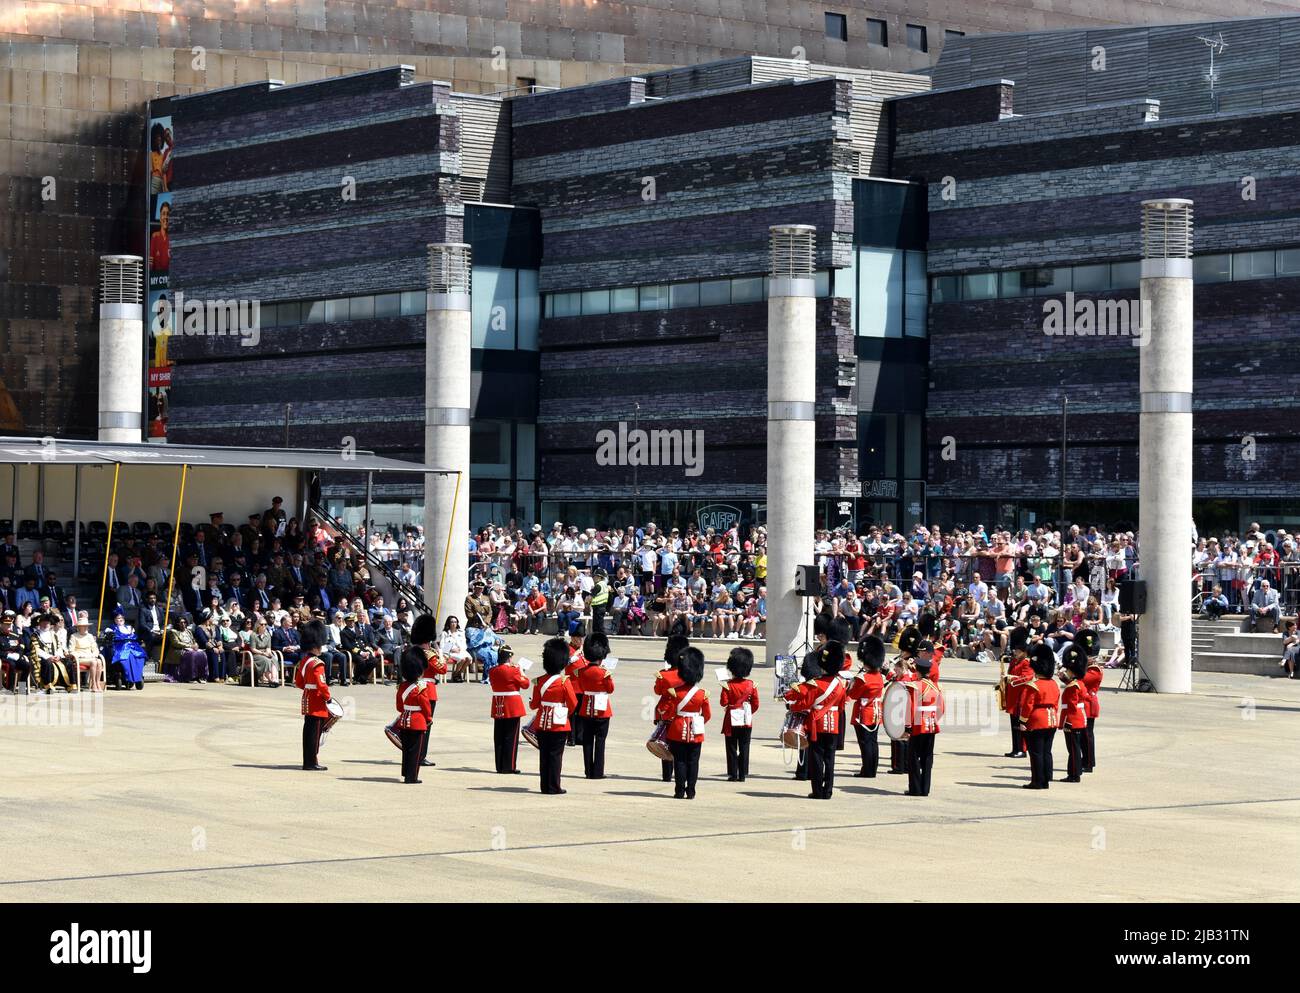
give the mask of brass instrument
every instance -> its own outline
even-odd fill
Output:
[[[1009,656],[1004,654],[1001,658],[1000,663],[1000,671],[998,680],[995,691],[998,706],[1000,710],[1006,710],[1007,695],[1010,682],[1010,678],[1008,672],[1009,660]]]

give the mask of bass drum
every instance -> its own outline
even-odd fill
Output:
[[[889,738],[896,741],[905,739],[908,735],[907,729],[911,706],[911,696],[907,683],[896,681],[887,685],[882,698],[882,724]]]

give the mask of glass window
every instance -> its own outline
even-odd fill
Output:
[[[535,467],[536,463],[536,425],[529,423],[516,423],[516,447],[517,451],[516,462],[517,477],[521,479],[536,479]]]
[[[610,294],[608,289],[583,291],[581,307],[583,315],[601,315],[610,313]]]
[[[1034,283],[1035,289],[1035,295],[1043,296],[1064,294],[1072,289],[1072,267],[1041,267],[1035,270],[1036,278]]]
[[[1009,270],[998,273],[998,296],[1005,298],[1019,297],[1031,292],[1033,270]]]
[[[668,305],[668,289],[666,285],[649,285],[639,287],[639,309],[643,311],[662,309],[666,309]]]
[[[705,306],[724,305],[730,303],[730,291],[731,285],[730,280],[703,280],[699,285],[700,305]]]
[[[374,317],[379,318],[387,318],[399,316],[401,312],[401,293],[396,293],[378,295],[374,296]]]
[[[425,290],[401,292],[401,316],[411,316],[424,314],[426,310]]]
[[[847,15],[826,11],[825,16],[825,37],[840,41],[847,41]]]
[[[898,464],[897,451],[897,414],[861,414],[859,418],[859,473],[864,482],[885,479],[894,479],[897,475]]]
[[[1140,262],[1136,261],[1116,262],[1110,264],[1110,289],[1116,289],[1137,288],[1140,284]]]
[[[1300,274],[1300,249],[1282,249],[1277,252],[1276,269],[1277,275],[1291,275]]]
[[[325,322],[330,323],[349,320],[350,302],[348,298],[339,298],[325,301]]]
[[[945,41],[964,37],[966,34],[962,31],[953,29],[945,29],[944,34]]]
[[[1077,292],[1098,292],[1107,290],[1109,286],[1109,266],[1105,264],[1075,266],[1073,274],[1073,289]]]
[[[1214,283],[1227,281],[1231,279],[1231,256],[1227,254],[1215,254],[1213,255],[1196,256],[1193,260],[1193,277],[1195,282],[1202,283]]]
[[[471,288],[472,347],[513,350],[515,346],[515,273],[513,269],[484,266],[474,266]]]
[[[549,299],[553,308],[553,316],[557,318],[577,316],[581,313],[581,294],[576,292],[556,293],[551,295]]]
[[[669,308],[683,308],[700,306],[700,288],[698,282],[687,282],[669,285]]]
[[[1239,280],[1265,278],[1271,278],[1276,275],[1275,264],[1275,252],[1271,250],[1233,253],[1232,262],[1232,279]]]
[[[930,282],[931,299],[936,303],[947,303],[959,301],[959,277],[950,275],[933,277]]]
[[[367,295],[350,298],[349,319],[353,320],[374,318],[374,296]]]
[[[324,322],[326,309],[325,301],[304,301],[301,306],[302,323],[311,324]]]
[[[517,273],[517,348],[525,350],[538,350],[538,341],[540,298],[538,288],[539,271],[534,269],[519,269]]]
[[[922,25],[906,24],[907,46],[912,49],[921,52],[928,52],[927,29]]]
[[[550,318],[554,316],[554,305],[553,294],[548,294],[543,297],[543,316],[546,318]]]
[[[887,25],[885,20],[881,19],[867,18],[867,39],[869,44],[873,44],[881,46],[887,46],[888,42]]]
[[[639,295],[636,287],[615,288],[611,292],[611,313],[618,313],[635,312],[639,305]]]
[[[913,479],[924,478],[924,440],[922,432],[922,414],[904,414],[903,418],[904,436],[903,463],[903,476]]]
[[[926,270],[926,253],[921,251],[906,251],[905,259],[904,334],[910,337],[922,337],[926,336],[927,318],[926,310],[928,301]]]
[[[280,305],[274,304],[261,304],[259,308],[259,327],[264,328],[269,328],[279,326],[278,314]]]
[[[847,268],[835,270],[832,291],[837,297],[846,298],[850,303],[851,326],[856,330],[858,320],[857,309],[858,262],[857,251],[851,254],[851,265]]]
[[[509,422],[474,419],[471,424],[470,452],[472,471],[475,478],[493,478],[509,480],[511,474],[512,463],[511,454],[511,426]]]
[[[731,279],[731,303],[742,303],[759,301],[763,299],[764,295],[763,277],[743,277]]]
[[[819,270],[814,273],[814,280],[815,296],[819,298],[828,297],[830,294],[830,272],[827,270]]]
[[[969,273],[961,276],[961,295],[963,300],[980,300],[996,298],[998,287],[998,273]]]
[[[903,334],[904,274],[904,252],[894,249],[860,248],[858,252],[859,264],[859,318],[857,332],[860,336],[898,338]]]

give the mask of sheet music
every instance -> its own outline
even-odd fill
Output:
[[[516,657],[515,663],[522,672],[526,674],[531,666],[533,665],[533,660],[523,657]]]
[[[605,668],[607,672],[612,674],[618,666],[620,660],[616,657],[607,657],[602,664],[603,668]]]
[[[730,672],[724,667],[718,667],[714,669],[716,677],[720,683],[726,683],[731,677]]]

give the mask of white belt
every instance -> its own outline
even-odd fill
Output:
[[[408,712],[414,712],[419,711],[422,709],[416,705],[403,705],[403,711]]]
[[[491,692],[493,697],[516,697],[521,696],[521,692],[517,690],[513,691],[505,691],[501,692],[495,691]]]
[[[929,706],[921,706],[917,707],[917,712],[933,712],[937,711],[937,705],[931,705]]]

